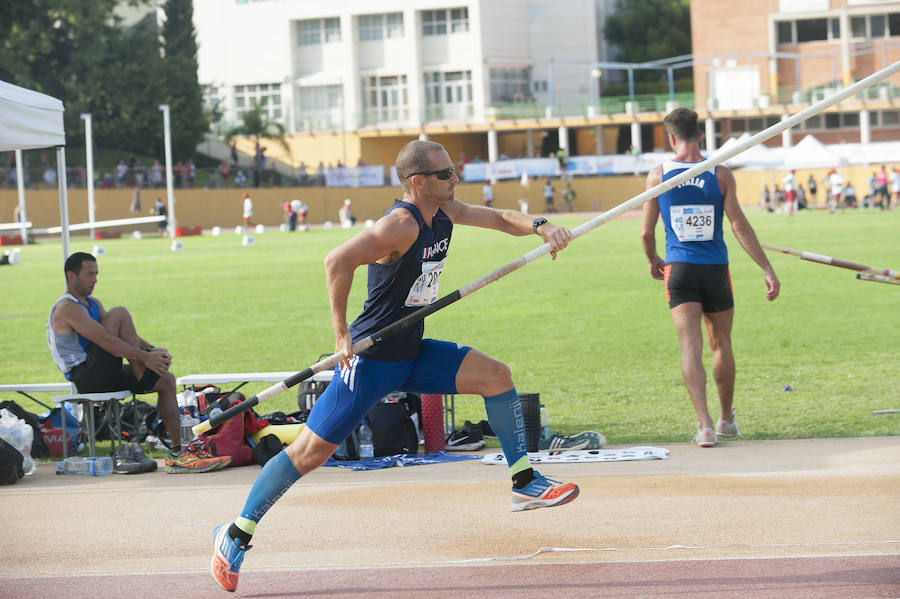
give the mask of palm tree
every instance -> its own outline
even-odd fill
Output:
[[[244,112],[242,116],[242,124],[229,130],[225,136],[225,143],[230,145],[234,137],[241,136],[251,137],[254,141],[257,153],[254,168],[257,173],[256,181],[258,179],[260,155],[260,139],[265,138],[272,139],[284,148],[290,158],[291,164],[293,166],[292,152],[285,136],[286,131],[284,125],[276,120],[270,119],[264,109],[268,99],[264,97],[261,102],[248,111]]]

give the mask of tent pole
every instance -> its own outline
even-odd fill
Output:
[[[84,113],[79,116],[85,121],[86,166],[87,170],[88,207],[89,217],[89,222],[93,225],[95,218],[94,181],[93,156],[92,127],[92,115],[89,113]],[[92,242],[95,238],[95,229],[91,225],[90,232],[90,238]]]
[[[60,216],[63,257],[64,261],[69,257],[69,224],[66,175],[65,156],[65,146],[57,146],[57,159],[58,179],[60,206]]]
[[[28,230],[25,224],[28,220],[26,212],[24,185],[24,172],[22,151],[16,148],[15,152],[17,183],[18,194],[20,213],[20,223],[22,221],[21,234],[24,245],[28,243]]]

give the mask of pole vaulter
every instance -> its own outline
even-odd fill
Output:
[[[693,177],[776,135],[900,71],[900,60],[866,78],[739,143],[714,153],[710,158],[684,171],[678,175],[624,202],[584,223],[572,231],[573,240],[630,210],[636,209],[649,200]],[[357,353],[422,320],[426,317],[537,259],[551,251],[550,243],[546,243],[484,276],[393,323],[371,335],[354,343],[351,351]],[[312,365],[280,382],[265,389],[256,395],[193,427],[192,431],[196,435],[204,433],[233,417],[244,412],[324,370],[332,368],[346,357],[342,350]]]

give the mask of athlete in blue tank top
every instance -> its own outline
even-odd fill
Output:
[[[694,440],[701,447],[712,447],[719,439],[739,435],[733,405],[735,369],[731,338],[734,311],[727,252],[723,239],[723,216],[728,217],[736,238],[746,252],[764,271],[767,299],[772,302],[779,294],[780,284],[737,200],[734,177],[728,167],[718,166],[688,178],[644,205],[641,232],[642,246],[653,278],[665,281],[665,291],[682,352],[682,375],[696,414],[698,427]],[[648,191],[704,161],[699,149],[700,132],[696,112],[680,107],[667,115],[664,122],[675,157],[649,172],[646,184]],[[714,362],[714,371],[721,411],[718,421],[714,423],[707,407],[706,390],[706,374],[702,360],[703,343],[701,322],[705,323]],[[662,260],[656,251],[655,228],[661,215],[666,235],[666,261]]]
[[[665,225],[666,239],[666,263],[683,262],[698,264],[728,264],[728,254],[723,238],[723,197],[714,167],[684,181],[676,187],[661,194],[657,199],[660,214]],[[666,181],[690,168],[696,164],[668,160],[661,165],[662,182]]]
[[[325,265],[336,351],[345,355],[325,392],[317,399],[297,440],[265,464],[252,487],[240,516],[233,523],[215,528],[212,576],[222,588],[232,591],[236,588],[241,564],[257,523],[278,498],[297,480],[323,464],[378,400],[393,391],[442,394],[455,393],[483,395],[489,421],[505,454],[513,482],[511,510],[515,511],[562,505],[577,497],[577,485],[550,480],[533,470],[526,454],[523,412],[507,365],[467,346],[423,338],[423,322],[378,343],[354,356],[351,343],[438,299],[440,279],[446,260],[454,223],[498,230],[513,235],[539,234],[552,248],[553,258],[572,238],[569,230],[513,210],[502,210],[466,204],[454,198],[454,187],[459,181],[447,152],[440,144],[418,140],[405,145],[398,156],[396,168],[405,195],[370,228],[362,231],[329,253]],[[368,295],[361,314],[349,327],[347,323],[347,300],[356,268],[368,264]]]

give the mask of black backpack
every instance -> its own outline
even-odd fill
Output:
[[[9,485],[14,484],[25,475],[23,467],[24,457],[18,450],[0,438],[0,485]]]
[[[374,456],[379,457],[400,454],[416,454],[418,450],[418,432],[416,426],[411,417],[415,410],[411,406],[413,401],[410,395],[395,402],[381,402],[375,405],[367,414],[367,420],[373,434]]]

